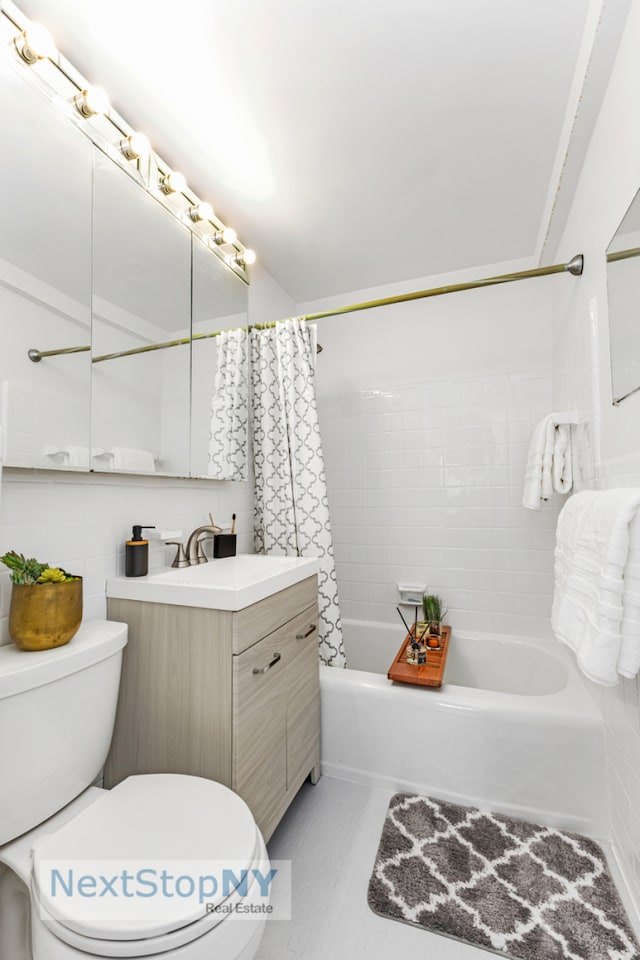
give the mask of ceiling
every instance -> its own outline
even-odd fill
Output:
[[[257,253],[261,263],[297,302],[393,282],[487,264],[540,257],[564,160],[602,0],[207,0],[17,0],[21,10],[50,29],[61,52],[93,82],[104,87],[124,119],[148,135],[158,153],[186,176],[189,184]],[[591,102],[600,103],[606,70]]]

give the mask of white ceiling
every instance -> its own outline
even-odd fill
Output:
[[[146,133],[161,156],[186,175],[189,185],[256,251],[261,262],[297,302],[386,283],[502,261],[539,258],[586,63],[585,49],[598,0],[232,0],[17,0],[21,10],[50,29],[63,54],[94,83],[105,87],[115,107],[131,124]]]

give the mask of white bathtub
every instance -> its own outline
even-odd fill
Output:
[[[607,834],[604,733],[601,715],[590,698],[566,649],[554,642],[452,633],[444,686],[436,690],[392,683],[385,675],[402,641],[402,632],[392,625],[347,621],[343,623],[349,670],[321,667],[322,727],[322,771],[332,777],[430,795],[601,837]]]

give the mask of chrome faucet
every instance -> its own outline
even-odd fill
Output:
[[[190,535],[187,542],[185,553],[189,565],[207,563],[208,559],[204,552],[202,545],[202,541],[206,539],[213,538],[215,534],[221,532],[222,528],[211,524],[197,527]],[[209,536],[202,536],[207,533]]]

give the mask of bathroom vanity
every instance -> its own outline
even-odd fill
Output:
[[[300,787],[309,774],[313,783],[319,778],[319,721],[320,717],[316,562],[297,558],[239,557],[138,579],[114,578],[108,582],[108,619],[128,623],[129,639],[124,655],[115,730],[105,770],[105,786],[111,787],[131,774],[170,772],[212,778],[232,788],[246,801],[267,841]]]

